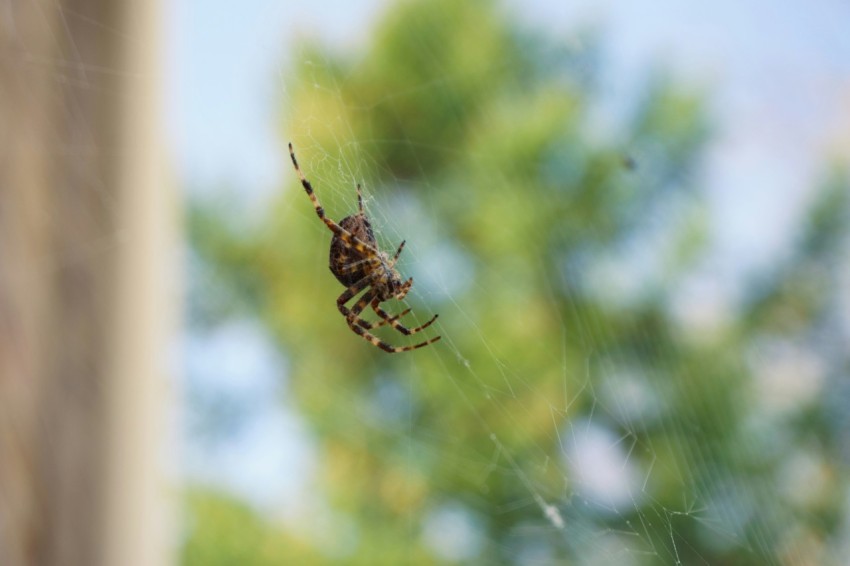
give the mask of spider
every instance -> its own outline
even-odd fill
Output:
[[[399,347],[392,346],[372,334],[370,330],[389,325],[403,335],[413,335],[430,326],[438,318],[436,314],[422,325],[414,328],[407,328],[398,320],[411,311],[410,307],[397,315],[392,316],[381,308],[380,303],[393,298],[400,300],[404,298],[413,284],[413,278],[403,281],[395,265],[405,245],[405,241],[401,242],[392,258],[386,253],[379,250],[370,222],[364,211],[360,184],[356,184],[358,207],[358,212],[342,219],[339,224],[328,218],[314,193],[313,188],[300,169],[291,142],[288,150],[299,178],[319,217],[333,234],[330,250],[329,267],[336,279],[347,288],[337,299],[337,306],[351,330],[375,346],[389,353],[396,353],[417,349],[438,341],[442,337],[438,336],[417,344]],[[360,315],[368,304],[382,320],[375,322],[365,321]],[[345,305],[365,288],[366,291],[351,309]]]

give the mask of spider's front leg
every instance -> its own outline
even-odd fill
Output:
[[[348,245],[362,254],[372,253],[377,254],[378,252],[375,248],[364,242],[343,228],[338,224],[326,216],[324,210],[315,194],[311,184],[302,172],[298,163],[291,142],[288,145],[292,162],[304,189],[310,199],[319,218],[332,232]]]

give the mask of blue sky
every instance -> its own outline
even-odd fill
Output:
[[[847,148],[850,125],[850,4],[836,0],[775,2],[760,0],[745,3],[723,0],[707,3],[687,3],[665,0],[624,2],[579,0],[572,2],[524,2],[517,11],[528,21],[568,38],[580,25],[594,25],[604,31],[611,56],[611,96],[627,96],[631,82],[650,65],[670,66],[681,80],[712,90],[718,134],[711,156],[708,180],[712,205],[726,227],[715,235],[722,255],[750,263],[777,252],[786,243],[781,236],[790,228],[827,151],[850,153]],[[305,3],[248,0],[234,10],[231,2],[182,0],[169,4],[168,124],[179,176],[191,190],[211,190],[229,184],[250,196],[266,194],[279,186],[283,160],[276,119],[283,90],[281,78],[292,58],[288,46],[298,37],[317,37],[341,47],[366,42],[370,26],[387,2],[376,0],[356,3],[334,0]],[[774,220],[775,230],[767,232],[751,220],[756,211]]]
[[[282,147],[275,128],[282,92],[281,75],[291,60],[287,46],[297,37],[318,37],[341,45],[356,41],[374,18],[382,1],[353,3],[337,0],[324,0],[307,3],[269,0],[247,0],[234,9],[234,4],[220,1],[178,0],[168,5],[167,24],[169,35],[168,91],[167,96],[169,133],[176,156],[178,173],[191,190],[211,190],[227,184],[256,195],[264,194],[279,185]]]

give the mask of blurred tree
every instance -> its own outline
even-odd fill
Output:
[[[409,355],[386,356],[348,331],[333,302],[342,289],[324,269],[330,238],[299,189],[284,191],[257,231],[233,226],[226,210],[199,204],[192,218],[192,242],[198,253],[264,320],[291,360],[291,391],[317,435],[323,473],[317,485],[335,510],[355,522],[358,543],[343,554],[345,564],[430,564],[449,559],[421,535],[444,509],[455,510],[482,535],[472,563],[512,563],[531,553],[579,563],[592,561],[602,535],[625,535],[621,551],[639,563],[765,563],[818,552],[794,544],[827,544],[841,518],[838,499],[800,505],[779,492],[776,479],[786,452],[764,451],[766,433],[748,361],[775,327],[770,317],[796,303],[800,329],[815,329],[817,303],[832,295],[827,287],[785,284],[819,274],[805,261],[834,262],[846,224],[833,216],[846,209],[846,177],[837,176],[813,216],[798,257],[743,309],[740,318],[705,338],[686,331],[671,313],[671,302],[702,256],[705,220],[697,201],[695,176],[710,128],[700,95],[683,92],[662,76],[649,77],[644,93],[606,136],[598,133],[601,49],[593,36],[577,36],[570,49],[522,28],[492,2],[403,1],[378,25],[363,56],[345,58],[311,45],[303,46],[288,88],[287,125],[303,168],[331,216],[338,219],[354,210],[354,182],[364,179],[384,249],[393,249],[403,235],[409,246],[402,270],[418,279],[409,303],[421,320],[439,311],[444,342]],[[627,504],[606,511],[585,505],[563,463],[560,433],[593,414],[623,438],[644,485]],[[602,394],[626,374],[651,394],[650,416],[634,417],[614,407],[618,398]],[[198,522],[187,543],[186,563],[203,564],[194,549],[222,544],[221,532]],[[451,260],[457,268],[444,276],[453,284],[429,283],[428,266]],[[817,444],[825,462],[836,462],[836,444]],[[557,508],[565,527],[546,521],[547,504]],[[824,413],[816,406],[805,427],[823,426]],[[830,491],[847,487],[837,472],[826,481]],[[232,524],[235,531],[256,529],[248,520]],[[325,547],[327,563],[341,560]],[[785,423],[799,433],[803,424]],[[192,508],[201,517],[205,503]]]

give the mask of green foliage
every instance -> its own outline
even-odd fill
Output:
[[[712,339],[694,339],[679,329],[669,314],[670,295],[702,254],[704,222],[696,208],[695,173],[710,130],[701,95],[680,91],[668,78],[651,77],[615,134],[600,139],[593,128],[599,46],[586,37],[584,49],[571,50],[519,28],[490,2],[402,1],[377,28],[364,54],[347,58],[305,45],[287,89],[287,128],[304,170],[331,216],[338,219],[354,210],[354,183],[364,178],[369,208],[390,250],[405,236],[409,247],[400,267],[418,280],[409,301],[419,319],[439,311],[444,342],[409,355],[387,356],[348,331],[333,302],[343,290],[325,269],[330,235],[317,219],[293,174],[259,230],[240,233],[220,221],[228,212],[194,214],[191,233],[197,250],[265,322],[291,361],[290,390],[317,437],[324,475],[317,481],[329,505],[355,522],[359,544],[340,560],[350,564],[439,562],[440,558],[421,538],[429,515],[446,503],[460,504],[484,534],[484,545],[474,563],[508,563],[518,556],[523,531],[555,559],[587,561],[599,533],[626,533],[629,552],[643,563],[761,563],[778,560],[809,532],[828,537],[836,521],[825,527],[817,516],[836,517],[835,507],[820,501],[807,508],[773,492],[780,456],[753,449],[765,440],[750,428],[755,407],[746,356],[771,324],[771,312],[801,300],[802,290],[782,294],[780,282],[751,301],[739,324],[718,331]],[[191,500],[193,521],[184,555],[188,564],[249,564],[317,562],[323,549],[295,543],[239,505],[207,494]],[[632,445],[631,460],[648,480],[628,507],[609,514],[584,505],[562,464],[560,433],[592,414]],[[846,225],[847,191],[827,190],[800,249],[831,259]],[[617,410],[617,378],[626,373],[652,396],[656,414],[635,420]],[[438,261],[459,253],[463,266],[452,289],[429,281],[418,262],[439,249]],[[730,499],[730,485],[747,491],[740,516],[716,503]],[[568,524],[561,530],[547,523],[539,502],[555,505]],[[634,249],[659,261],[648,265],[634,260]],[[388,391],[404,400],[391,408],[383,404]],[[814,325],[812,309],[799,317],[800,326]],[[642,282],[634,292],[621,290],[630,281]],[[692,508],[711,505],[708,518]],[[387,339],[400,344],[404,337],[388,332]],[[844,485],[837,474],[829,486]]]
[[[182,554],[182,563],[188,566],[232,566],[236,564],[250,566],[277,566],[281,564],[281,557],[285,557],[293,563],[308,564],[322,564],[322,556],[303,542],[294,537],[287,536],[283,530],[259,516],[247,505],[230,497],[206,490],[193,490],[187,497],[187,508],[191,519],[187,527],[187,535]]]

